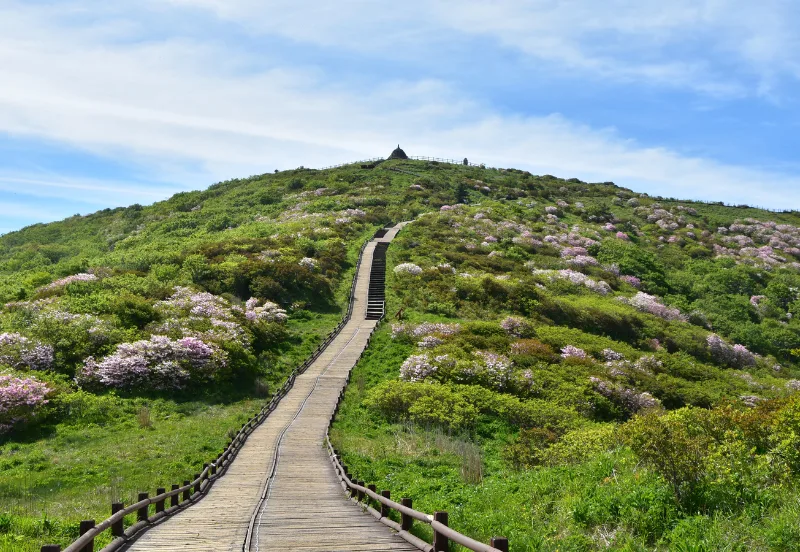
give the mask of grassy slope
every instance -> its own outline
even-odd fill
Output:
[[[325,302],[301,287],[278,299],[303,303],[290,310],[290,342],[282,345],[260,369],[263,379],[277,382],[337,321],[359,243],[377,224],[408,219],[456,201],[458,184],[464,183],[472,201],[498,200],[524,220],[541,221],[541,206],[557,197],[609,206],[618,188],[607,185],[588,186],[547,177],[417,162],[390,162],[385,167],[400,167],[419,176],[385,170],[363,171],[351,166],[331,171],[300,170],[221,183],[205,191],[182,194],[153,206],[111,210],[27,229],[0,237],[0,299],[7,301],[36,298],[36,288],[54,279],[99,266],[114,269],[109,281],[153,305],[175,284],[190,285],[242,301],[253,291],[248,264],[260,250],[281,248],[291,257],[323,257],[332,238],[344,239],[350,264],[332,268],[328,275],[336,292]],[[421,509],[448,508],[455,525],[481,538],[502,530],[516,542],[544,547],[592,547],[602,540],[603,527],[617,528],[619,520],[574,517],[576,503],[596,507],[586,494],[611,475],[624,472],[630,494],[605,499],[607,509],[641,501],[665,491],[658,479],[632,470],[629,452],[604,453],[593,463],[567,468],[551,468],[512,472],[506,468],[501,453],[506,442],[514,438],[516,427],[488,418],[465,433],[420,430],[377,417],[360,405],[363,395],[379,381],[396,378],[398,366],[414,347],[391,342],[381,333],[350,388],[338,437],[358,475],[412,496]],[[74,534],[78,519],[105,517],[111,494],[129,501],[133,493],[184,479],[226,442],[227,433],[258,407],[257,390],[247,387],[228,389],[224,394],[200,392],[195,398],[82,395],[62,379],[70,400],[82,405],[80,414],[63,417],[63,409],[38,425],[10,436],[0,447],[0,543],[13,549],[36,550],[43,540],[64,542]],[[507,260],[486,261],[485,256],[447,257],[429,252],[432,236],[422,233],[390,247],[391,262],[449,260],[464,271],[518,272],[527,258],[558,266],[557,258],[525,251],[510,269]],[[456,299],[451,314],[433,314],[429,305],[407,304],[407,315],[413,319],[492,319],[512,310],[467,296]],[[800,225],[796,215],[696,205],[708,228],[746,216]],[[67,289],[60,300],[73,309],[106,299],[108,291]],[[363,223],[339,227],[328,214],[322,221],[301,216],[342,211],[353,207],[366,211]],[[97,314],[120,326],[129,341],[147,335],[143,329],[126,326],[113,310]],[[642,521],[639,530],[619,530],[621,542],[650,542],[636,532],[658,532]],[[747,388],[725,373],[709,378],[731,393]],[[582,307],[596,299],[569,289],[559,299]],[[475,479],[475,441],[479,444],[484,480],[480,486],[463,482]],[[149,407],[153,429],[142,428],[137,419],[143,405]],[[658,252],[674,268],[685,262],[675,250]],[[194,269],[189,258],[200,254],[207,260],[206,274]],[[533,198],[542,205],[529,209],[504,197]],[[390,313],[401,307],[397,287],[390,291]],[[632,217],[631,207],[611,207],[620,218]],[[12,319],[2,313],[2,330],[14,330]],[[491,184],[491,193],[475,190],[478,181]],[[783,528],[794,518],[786,505]],[[467,253],[454,245],[443,253]],[[699,520],[697,532],[702,535],[707,520]],[[544,326],[548,312],[534,317]]]
[[[800,546],[800,498],[792,478],[754,488],[748,498],[691,510],[677,505],[668,484],[614,439],[569,462],[515,470],[504,457],[504,450],[517,439],[518,427],[501,416],[481,414],[474,424],[459,428],[409,421],[413,414],[386,417],[367,405],[375,403],[375,389],[381,382],[396,381],[401,363],[411,354],[423,352],[411,343],[391,339],[388,324],[382,327],[355,372],[332,437],[355,476],[392,492],[393,497],[409,496],[420,511],[449,510],[452,526],[485,542],[495,534],[510,536],[513,550],[794,550]],[[677,343],[676,349],[654,351],[667,366],[659,375],[635,381],[638,390],[650,391],[670,408],[686,405],[710,406],[723,399],[737,400],[740,395],[784,396],[786,380],[798,375],[789,346],[778,354],[784,370],[779,376],[764,367],[740,371],[720,366],[685,344],[697,333],[702,343],[709,331],[683,323],[669,323],[621,306],[610,297],[601,297],[578,287],[547,284],[532,306],[524,306],[511,284],[496,286],[480,275],[508,275],[525,279],[524,261],[532,260],[537,268],[565,268],[555,253],[538,251],[520,256],[508,243],[490,248],[505,252],[505,258],[486,259],[487,249],[465,250],[464,241],[480,242],[461,218],[458,227],[436,216],[413,223],[390,247],[389,267],[410,261],[425,268],[421,281],[411,282],[389,274],[389,315],[402,309],[406,322],[495,323],[508,314],[523,315],[539,338],[555,349],[574,343],[597,355],[607,345],[631,359],[655,353],[646,342],[657,335],[663,344]],[[725,263],[703,276],[710,253],[688,254],[692,242],[658,248],[657,235],[671,235],[643,222],[627,205],[613,206],[608,197],[560,190],[531,207],[482,199],[480,208],[470,208],[468,218],[481,211],[495,221],[510,220],[530,224],[542,235],[555,232],[540,224],[542,207],[559,200],[608,205],[617,220],[633,220],[644,232],[636,242],[639,249],[653,251],[671,279],[660,293],[687,311],[710,300],[731,300],[738,294],[713,286],[733,269]],[[585,384],[588,375],[609,377],[601,363],[579,364],[549,360],[545,365],[532,363],[536,380],[544,383],[532,396],[562,407],[591,391]],[[749,217],[798,226],[800,219],[794,214],[659,200],[666,210],[683,204],[696,208],[699,215],[689,218],[699,228],[713,229]],[[427,268],[445,261],[460,272],[468,272],[488,290],[484,293],[464,279],[441,277]],[[607,273],[588,269],[589,275],[610,281],[616,293],[632,294],[634,290]],[[596,228],[569,212],[560,215],[567,225]],[[714,328],[736,328],[738,323],[714,312]],[[582,428],[606,428],[609,422],[589,414]],[[473,335],[469,338],[481,348],[493,348],[491,341]],[[447,376],[432,376],[424,386],[448,382]],[[484,178],[494,190],[501,187],[500,179]],[[751,291],[738,293],[746,304]],[[598,313],[617,318],[612,325]],[[615,428],[625,417],[610,420]],[[751,293],[762,293],[767,281]]]

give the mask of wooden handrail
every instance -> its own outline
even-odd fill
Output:
[[[205,494],[214,482],[223,475],[250,434],[264,421],[293,386],[297,376],[305,371],[321,354],[322,350],[333,341],[352,316],[354,299],[358,273],[366,246],[372,240],[367,240],[361,247],[356,265],[348,302],[348,308],[343,318],[309,357],[289,375],[284,383],[273,395],[269,403],[263,406],[258,413],[246,422],[219,456],[212,462],[206,465],[199,475],[184,485],[139,501],[114,513],[108,518],[97,524],[67,546],[63,552],[82,552],[96,537],[116,524],[122,522],[126,516],[172,497],[178,497],[185,492],[194,489],[199,490],[187,499],[182,504],[171,507],[131,526],[114,541],[102,550],[109,552],[118,548],[136,534],[156,521],[192,504]],[[41,550],[59,550],[58,545],[42,545]]]
[[[430,525],[434,531],[443,535],[454,542],[476,552],[504,552],[504,551],[471,538],[458,532],[434,519],[434,515],[424,513],[405,506],[371,490],[368,486],[358,484],[348,477],[330,441],[328,433],[326,436],[326,444],[328,448],[330,458],[333,464],[338,477],[345,487],[371,499],[389,508],[416,520]]]

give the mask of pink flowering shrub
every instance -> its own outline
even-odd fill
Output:
[[[579,246],[573,247],[564,247],[560,252],[560,256],[564,258],[571,257],[584,256],[588,255],[587,249]]]
[[[657,408],[661,406],[661,402],[649,393],[645,392],[639,392],[633,389],[626,388],[620,385],[609,382],[596,377],[590,377],[590,381],[595,391],[623,408],[628,415],[633,414],[645,409]]]
[[[549,277],[552,280],[565,280],[575,285],[580,285],[585,287],[594,292],[605,295],[611,292],[611,288],[607,282],[603,281],[596,281],[582,273],[569,269],[560,270],[556,271],[544,270],[533,268],[531,272],[535,275],[541,275]]]
[[[315,270],[318,266],[318,261],[315,259],[307,257],[304,257],[297,263],[302,267],[306,268],[310,270]]]
[[[627,240],[626,241],[630,239],[628,235],[626,233],[619,231],[615,233],[616,238],[623,240]]]
[[[419,382],[436,372],[436,367],[431,361],[427,354],[412,355],[407,358],[400,367],[400,379],[404,381],[413,382]]]
[[[28,338],[16,333],[2,333],[0,336],[0,363],[19,369],[45,370],[52,367],[54,360],[54,352],[52,347],[48,345],[44,345],[33,341]]]
[[[264,301],[263,305],[260,305],[260,300],[251,297],[246,303],[246,308],[245,315],[247,319],[252,322],[260,321],[273,322],[277,322],[284,323],[288,318],[285,310],[280,308],[277,304],[270,301]]]
[[[513,364],[509,358],[504,355],[499,354],[489,351],[475,351],[474,354],[478,359],[477,374],[484,375],[490,385],[502,390],[507,386],[513,374]]]
[[[560,356],[564,359],[586,359],[587,355],[585,351],[579,348],[572,345],[567,345],[561,349],[561,354]]]
[[[0,375],[0,434],[10,429],[14,423],[21,421],[34,414],[37,409],[48,402],[46,398],[49,391],[47,385],[34,378],[20,378],[8,375]]]
[[[227,355],[213,344],[208,344],[194,337],[187,337],[174,341],[167,337],[153,335],[150,339],[119,345],[115,353],[98,362],[92,357],[88,357],[75,378],[82,386],[93,387],[111,387],[125,389],[173,390],[182,388],[192,381],[206,381],[214,377],[219,370],[227,365]]]
[[[715,334],[710,334],[706,339],[710,353],[715,362],[722,364],[738,368],[742,368],[756,365],[756,356],[743,345],[737,344],[732,346],[726,342],[719,336]]]
[[[529,325],[523,318],[515,316],[510,316],[502,320],[500,324],[501,327],[508,335],[516,337],[521,337],[529,331]]]
[[[400,275],[418,275],[422,273],[422,269],[418,265],[411,263],[403,263],[394,267],[394,273]]]
[[[220,344],[229,343],[248,348],[252,338],[241,324],[242,312],[245,319],[254,322],[271,318],[277,323],[285,320],[285,310],[266,306],[258,308],[258,300],[251,298],[246,304],[244,310],[239,307],[234,307],[224,298],[205,292],[198,292],[186,287],[177,286],[172,296],[166,300],[156,303],[155,308],[164,318],[164,322],[151,328],[154,333],[169,336],[173,338],[188,337],[195,337],[207,342]]]
[[[667,306],[661,303],[657,297],[639,291],[633,298],[618,297],[619,300],[628,304],[640,311],[658,316],[666,320],[683,321],[688,321],[687,317],[681,313],[679,309]]]
[[[629,275],[620,276],[620,280],[628,284],[637,289],[641,287],[641,281],[638,277]]]
[[[37,292],[42,292],[51,291],[60,288],[65,287],[70,284],[76,282],[86,282],[95,281],[98,279],[96,275],[88,273],[80,273],[59,279],[38,289]]]
[[[444,340],[440,338],[435,336],[430,335],[425,337],[416,344],[420,348],[434,348],[444,343]]]
[[[429,335],[436,335],[442,337],[448,337],[461,331],[461,326],[457,324],[434,323],[426,322],[419,324],[392,324],[392,331],[391,335],[392,339],[405,338],[420,338]]]
[[[567,263],[573,265],[581,267],[590,266],[596,266],[600,263],[593,257],[584,255],[580,255],[567,260]]]

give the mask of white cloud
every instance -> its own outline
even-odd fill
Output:
[[[292,40],[389,57],[411,59],[436,58],[439,50],[449,43],[484,37],[547,64],[538,70],[573,72],[603,78],[690,89],[721,97],[739,97],[763,93],[782,75],[800,78],[800,5],[782,0],[766,0],[756,3],[745,0],[673,0],[665,3],[652,0],[574,0],[561,2],[549,0],[406,0],[400,10],[381,2],[352,0],[333,3],[320,0],[275,0],[265,3],[258,0],[169,0],[172,6],[205,10],[222,19],[234,22],[252,33],[282,36]]]
[[[112,19],[93,21],[90,29],[63,25],[63,8],[22,8],[0,10],[0,65],[4,84],[0,88],[0,131],[59,142],[100,155],[135,163],[151,174],[170,175],[182,186],[202,187],[213,181],[302,165],[314,167],[386,154],[399,141],[410,153],[461,158],[598,181],[613,180],[621,185],[658,194],[780,206],[800,206],[798,178],[759,169],[729,166],[711,160],[686,157],[666,148],[646,148],[608,129],[592,129],[559,116],[529,117],[497,114],[488,106],[439,81],[393,80],[368,90],[348,88],[347,83],[322,81],[313,71],[277,64],[261,71],[237,72],[232,69],[249,65],[256,53],[230,45],[189,38],[134,40],[137,25]],[[265,12],[285,14],[265,24],[309,41],[317,34],[297,28],[329,18],[328,25],[316,30],[331,44],[340,44],[340,33],[354,31],[346,15],[360,9],[363,17],[375,15],[379,32],[394,14],[369,3],[350,3],[315,14],[308,3],[290,11],[288,2],[273,2]],[[564,27],[563,14],[555,14],[527,30],[525,25],[535,11],[520,12],[518,3],[504,2],[496,5],[511,18],[507,24],[485,12],[486,29],[534,52],[540,38],[526,42],[523,37],[541,33],[555,51],[563,45],[547,29],[550,24]],[[6,178],[35,180],[35,192],[57,198],[76,189],[119,201],[135,183],[99,183],[90,179],[60,179],[42,175],[6,174]],[[593,24],[599,34],[612,23],[626,32],[642,34],[635,23],[653,14],[645,13],[637,17],[582,22],[576,35],[588,33]],[[204,5],[229,18],[253,17],[253,3],[203,1]],[[655,40],[670,41],[670,29],[685,24],[679,13],[671,11],[649,26]],[[478,3],[464,3],[460,17],[448,16],[449,26],[469,33],[481,14]],[[662,78],[676,78],[684,70],[655,62],[649,70]],[[566,54],[582,64],[588,58],[577,39],[564,44]],[[148,188],[145,192],[165,197],[174,190]],[[109,39],[121,25],[125,40]],[[445,18],[441,9],[450,5],[440,1],[437,22]],[[692,13],[687,16],[692,23],[707,17]],[[311,22],[299,17],[303,7]]]

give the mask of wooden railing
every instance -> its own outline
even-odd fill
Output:
[[[433,162],[466,166],[482,168],[488,168],[483,164],[468,163],[465,165],[462,160],[450,159],[434,157],[420,156],[409,156],[408,160],[428,161]],[[388,160],[384,158],[372,158],[370,159],[355,161],[324,167],[316,170],[326,170],[338,168],[350,165],[370,165]]]
[[[79,527],[79,538],[65,548],[63,552],[94,552],[94,539],[109,528],[114,539],[110,544],[103,548],[101,552],[113,552],[129,542],[131,538],[161,519],[182,510],[195,503],[203,497],[214,482],[224,474],[249,436],[277,407],[280,401],[292,388],[297,376],[305,372],[331,342],[335,339],[352,316],[358,271],[362,262],[363,252],[370,240],[367,240],[361,247],[351,286],[346,314],[337,326],[305,361],[292,372],[279,390],[274,393],[269,403],[246,422],[219,456],[204,465],[202,471],[191,480],[184,481],[182,485],[173,484],[170,491],[160,487],[156,492],[156,496],[149,497],[147,493],[139,493],[137,502],[126,507],[123,503],[117,502],[111,504],[111,516],[98,524],[93,520],[81,521]],[[136,513],[138,522],[124,529],[124,517]],[[40,552],[61,552],[60,545],[43,545]],[[155,513],[150,516],[150,505],[154,505]],[[165,506],[169,499],[169,507]]]
[[[329,435],[330,429],[336,418],[345,393],[344,389],[340,392],[337,404],[331,417],[326,435],[326,445],[329,456],[344,491],[349,494],[352,501],[362,503],[367,512],[385,525],[396,531],[400,537],[423,552],[447,552],[451,541],[475,552],[508,552],[509,548],[508,538],[502,537],[493,537],[488,545],[460,533],[448,526],[448,512],[439,511],[429,514],[412,509],[413,503],[411,498],[402,498],[400,503],[391,500],[390,490],[381,490],[379,495],[375,484],[367,484],[363,481],[353,480],[338,451],[332,446]],[[430,525],[433,530],[433,543],[428,543],[411,532],[414,520]],[[399,512],[401,521],[399,524],[388,516],[391,510]],[[371,342],[372,333],[367,341],[366,350]],[[350,374],[347,375],[346,382],[350,382]],[[371,503],[375,503],[379,509],[373,508]]]

